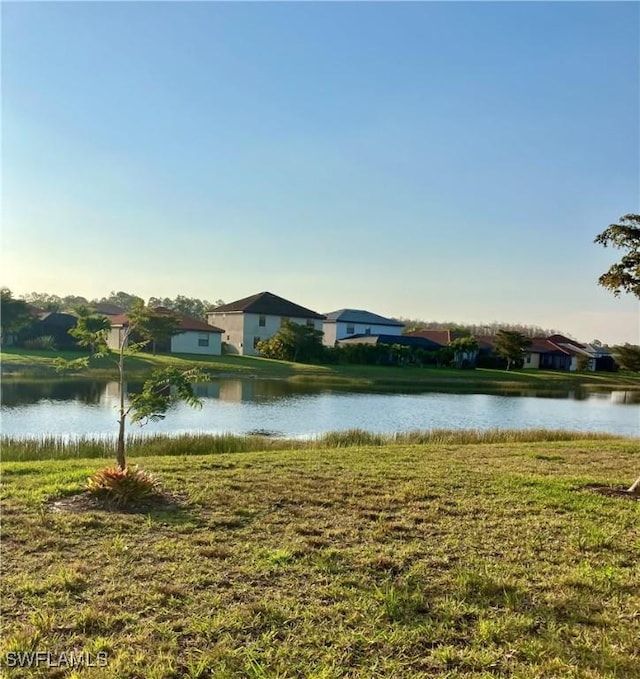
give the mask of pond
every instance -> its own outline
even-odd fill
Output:
[[[284,380],[246,379],[223,379],[196,386],[198,394],[203,400],[203,409],[195,410],[181,404],[168,413],[164,421],[149,424],[140,430],[135,424],[131,432],[152,434],[209,433],[264,433],[276,436],[305,438],[328,432],[356,428],[382,433],[435,429],[532,429],[539,428],[602,432],[633,436],[640,436],[640,392],[627,391],[542,393],[523,390],[518,395],[494,393],[381,393],[345,391],[292,384]],[[4,380],[2,385],[1,430],[4,435],[29,438],[52,435],[65,437],[114,435],[119,390],[116,382],[66,381],[21,382]],[[135,393],[141,386],[130,382],[126,393]]]

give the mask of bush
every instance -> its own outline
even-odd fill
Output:
[[[53,336],[46,335],[25,340],[24,345],[25,349],[42,350],[47,350],[52,351],[56,349],[55,341]]]
[[[94,473],[87,481],[87,487],[90,493],[99,496],[120,507],[149,499],[161,493],[160,481],[153,475],[136,467],[127,467],[123,470],[119,467],[105,468]]]

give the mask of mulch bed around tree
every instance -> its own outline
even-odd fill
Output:
[[[85,491],[79,494],[50,500],[47,504],[50,511],[55,512],[61,512],[80,513],[88,511],[102,511],[132,514],[141,513],[145,514],[157,511],[174,511],[184,504],[184,499],[172,494],[165,493],[140,501],[122,506],[115,503],[106,496]]]

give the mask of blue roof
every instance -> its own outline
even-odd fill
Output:
[[[342,309],[326,314],[326,320],[330,322],[344,322],[371,325],[383,325],[399,327],[403,327],[404,323],[392,318],[387,318],[364,310],[348,309]]]

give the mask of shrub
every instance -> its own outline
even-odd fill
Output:
[[[149,499],[160,493],[160,481],[153,475],[136,467],[128,467],[123,470],[119,467],[105,468],[94,473],[87,481],[87,489],[93,494],[101,497],[118,506],[124,506]]]
[[[24,341],[24,346],[26,349],[39,350],[48,350],[52,351],[56,349],[55,341],[53,336],[46,335],[29,339]]]

